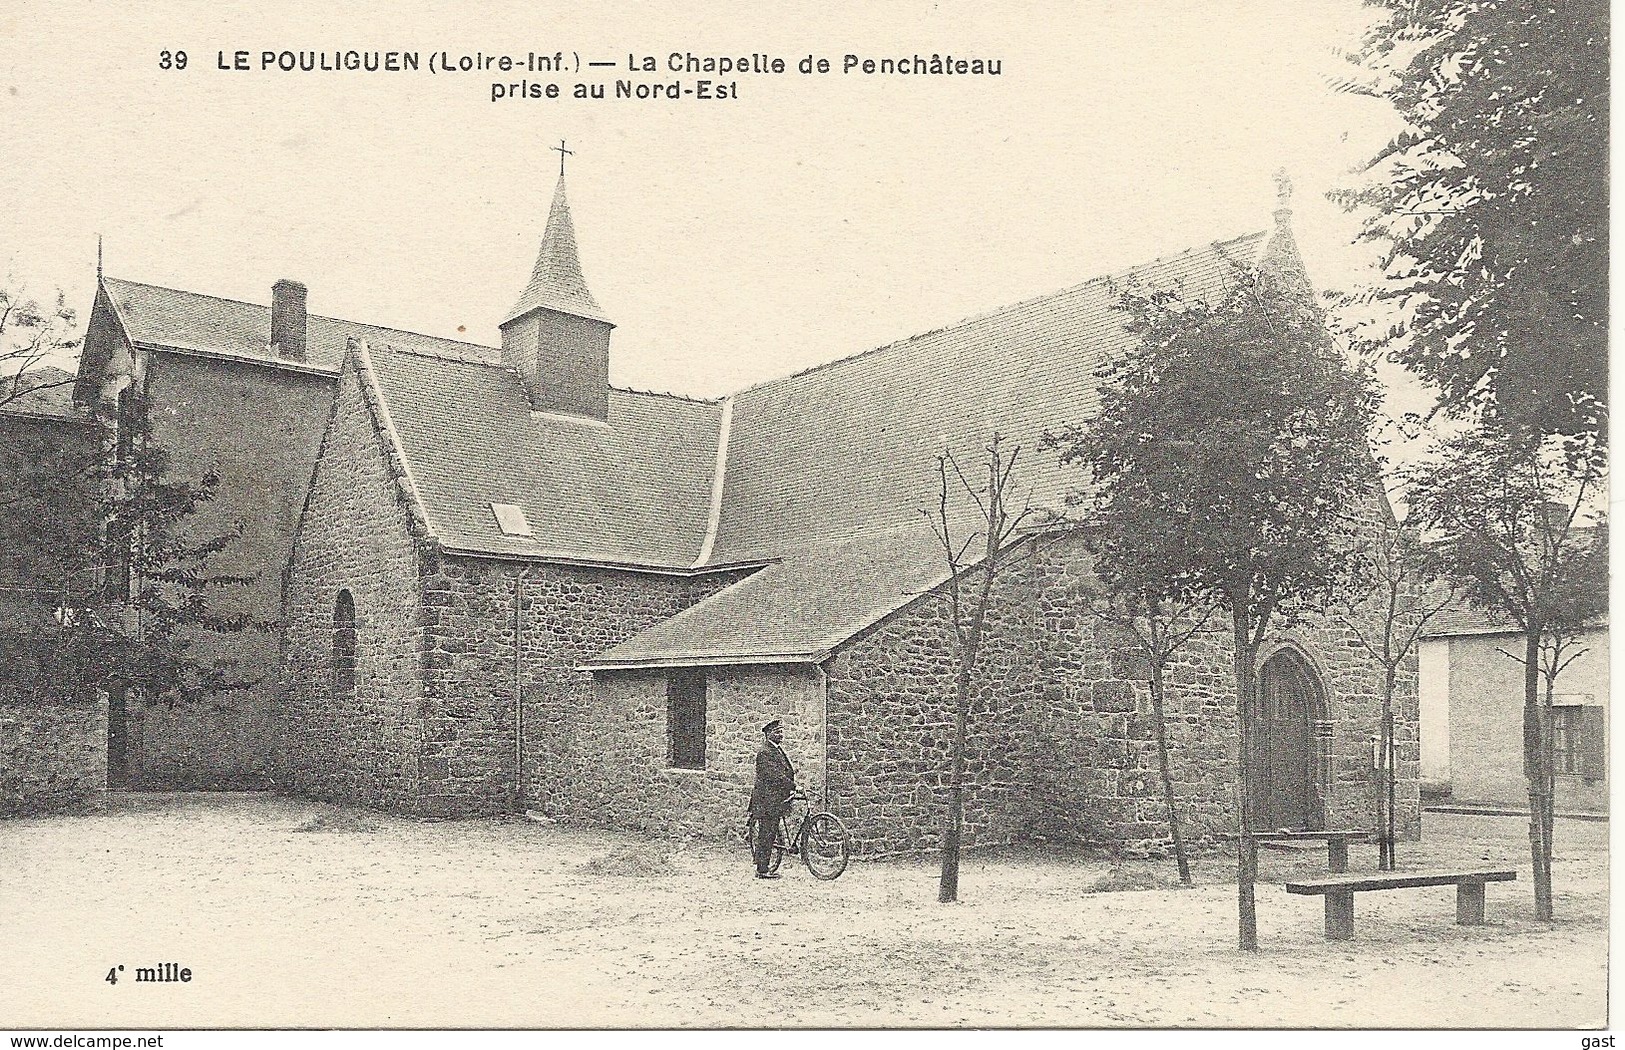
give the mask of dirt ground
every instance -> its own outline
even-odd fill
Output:
[[[781,881],[754,881],[743,844],[650,842],[623,835],[512,820],[428,823],[266,795],[115,795],[105,814],[0,821],[0,1027],[831,1027],[860,1026],[1600,1028],[1606,1024],[1607,825],[1561,821],[1555,861],[1558,923],[1532,921],[1525,823],[1517,819],[1427,814],[1423,843],[1401,847],[1401,866],[1517,866],[1519,882],[1489,886],[1488,926],[1456,927],[1451,887],[1358,895],[1354,941],[1325,942],[1320,898],[1288,896],[1279,885],[1292,873],[1324,870],[1323,852],[1264,853],[1259,891],[1260,953],[1237,952],[1232,859],[1200,858],[1195,889],[1175,889],[1171,862],[1135,862],[1114,871],[1108,861],[1056,850],[1016,849],[967,856],[959,905],[939,906],[932,858],[854,863],[838,881],[818,882],[788,859]],[[133,971],[171,961],[192,971],[190,983],[136,983]],[[1354,846],[1353,868],[1375,868],[1375,847]],[[103,978],[122,964],[119,984]]]

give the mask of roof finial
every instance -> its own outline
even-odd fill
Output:
[[[552,147],[551,150],[560,153],[560,177],[563,178],[565,171],[565,159],[567,155],[573,155],[573,152],[565,148],[566,141],[561,138],[559,147]]]
[[[103,274],[103,252],[102,235],[97,233],[97,265],[96,274],[99,283],[102,280]]]
[[[1273,175],[1277,191],[1277,205],[1280,209],[1289,207],[1293,189],[1293,185],[1285,167],[1280,167]]]

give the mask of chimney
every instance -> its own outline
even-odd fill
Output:
[[[270,341],[274,352],[284,360],[303,362],[307,360],[307,290],[304,284],[288,279],[280,279],[273,284],[270,329]]]

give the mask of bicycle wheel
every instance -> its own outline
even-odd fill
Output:
[[[808,816],[801,829],[801,850],[802,858],[812,876],[822,880],[833,880],[843,873],[847,865],[850,849],[850,838],[844,826],[836,816],[826,811]]]

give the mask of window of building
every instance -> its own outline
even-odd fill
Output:
[[[356,653],[356,634],[354,602],[349,590],[340,590],[335,600],[333,619],[332,665],[332,688],[335,699],[353,696],[355,687]]]
[[[514,504],[500,503],[490,503],[491,508],[500,530],[504,535],[532,537],[532,532],[522,508]]]
[[[1604,708],[1599,705],[1579,703],[1553,705],[1552,713],[1554,773],[1584,776],[1589,779],[1601,779],[1606,774],[1606,724]]]
[[[670,764],[674,767],[700,769],[705,768],[706,726],[706,685],[703,671],[684,670],[673,672],[667,681],[668,717],[668,747]]]
[[[1580,773],[1581,708],[1576,706],[1553,708],[1554,760],[1554,772],[1562,774]]]

